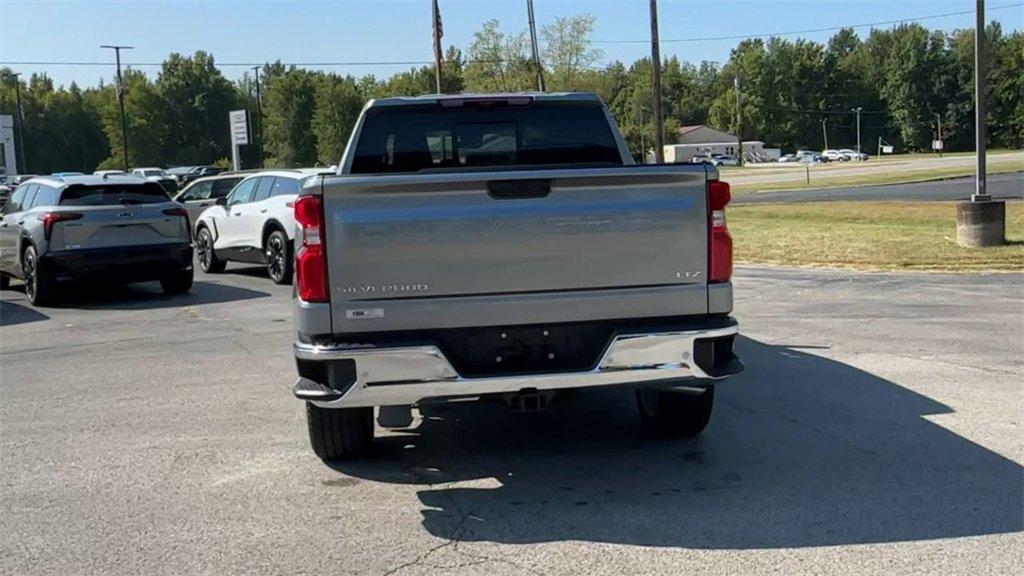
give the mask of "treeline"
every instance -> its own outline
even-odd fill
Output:
[[[667,142],[681,125],[704,124],[736,133],[738,103],[742,137],[789,150],[800,147],[823,148],[823,129],[831,147],[852,147],[856,141],[855,108],[861,108],[861,141],[868,152],[880,137],[901,151],[928,150],[940,120],[947,150],[973,150],[973,30],[931,31],[916,23],[873,32],[862,40],[851,28],[838,31],[826,44],[779,38],[742,40],[725,63],[703,62],[696,66],[673,57],[665,59],[662,80]],[[223,162],[229,155],[228,110],[247,108],[256,123],[256,89],[252,75],[232,83],[221,74],[211,54],[199,51],[190,57],[172,53],[153,79],[139,70],[127,70],[124,80],[130,164],[163,166]],[[338,161],[361,107],[369,98],[435,93],[434,67],[425,65],[385,78],[344,76],[277,63],[265,65],[260,73],[265,165],[270,166],[329,165]],[[44,74],[22,80],[23,125],[28,173],[119,167],[123,148],[115,86],[105,82],[95,88],[58,87]],[[548,91],[575,90],[596,92],[607,102],[636,155],[653,141],[650,59],[597,65],[605,55],[589,42],[595,19],[587,15],[558,19],[541,30],[543,73]],[[453,46],[447,49],[441,85],[445,93],[536,90],[538,71],[530,59],[526,33],[504,33],[497,21],[489,21],[478,31],[465,53]],[[989,60],[988,124],[991,147],[1024,148],[1024,33],[1004,34],[997,22],[986,29]],[[0,84],[0,111],[16,115],[14,83],[7,79]],[[251,161],[255,156],[254,145],[245,152]]]

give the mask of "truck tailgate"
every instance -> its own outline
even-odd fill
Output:
[[[636,166],[628,167],[400,175],[328,177],[323,181],[333,332],[416,329],[423,325],[501,325],[536,321],[551,322],[615,316],[699,314],[708,312],[706,290],[708,223],[704,166]]]

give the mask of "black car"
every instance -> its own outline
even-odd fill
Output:
[[[179,176],[179,185],[183,186],[191,182],[200,178],[216,175],[221,173],[224,170],[215,166],[196,166],[189,171]]]

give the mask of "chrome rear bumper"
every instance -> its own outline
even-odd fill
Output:
[[[590,371],[470,378],[460,377],[437,346],[418,346],[387,348],[345,348],[296,343],[294,347],[297,359],[311,361],[354,360],[356,367],[356,382],[341,393],[324,384],[300,376],[293,389],[296,396],[324,408],[341,408],[392,405],[410,405],[428,399],[467,397],[532,390],[536,391],[632,384],[689,378],[719,379],[741,372],[744,365],[730,353],[730,364],[710,373],[697,365],[695,344],[699,340],[712,340],[737,335],[738,325],[714,329],[621,335],[615,337],[596,366]]]

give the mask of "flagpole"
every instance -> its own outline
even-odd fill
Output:
[[[443,28],[441,22],[440,12],[437,0],[432,0],[434,53],[435,57],[435,74],[436,92],[441,95],[442,91],[441,72],[442,66],[441,38],[443,34]]]

